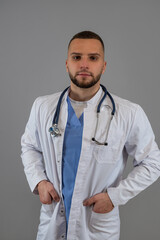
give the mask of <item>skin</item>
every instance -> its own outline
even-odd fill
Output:
[[[53,185],[53,184],[48,181],[44,180],[42,180],[42,181],[38,183],[37,188],[39,193],[39,197],[42,204],[51,204],[52,202],[52,200],[56,202],[59,202],[60,200],[60,198]]]
[[[104,52],[100,41],[96,39],[74,39],[71,43],[68,50],[68,54],[66,62],[66,69],[71,79],[69,96],[74,100],[79,101],[87,101],[93,97],[96,94],[100,87],[100,79],[101,75],[105,72],[107,62],[104,59]],[[107,213],[111,211],[114,207],[111,201],[107,192],[103,193],[99,193],[83,201],[83,207],[91,207],[92,205],[92,210],[97,213]],[[40,200],[43,204],[51,204],[52,200],[57,202],[60,201],[60,197],[54,188],[53,184],[43,179],[37,186],[39,194]]]
[[[68,54],[66,62],[66,69],[69,75],[75,77],[77,81],[80,85],[89,85],[93,80],[93,79],[102,74],[105,72],[106,67],[106,63],[104,60],[104,54],[102,46],[100,41],[96,39],[74,39],[71,43],[69,48],[68,50]],[[100,78],[99,80],[96,84],[91,87],[87,88],[83,88],[79,87],[76,85],[71,81],[70,88],[70,94],[69,94],[71,98],[77,101],[86,101],[92,98],[96,93],[99,89],[100,85]]]

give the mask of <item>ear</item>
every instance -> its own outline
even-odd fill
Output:
[[[103,75],[106,69],[107,63],[107,62],[105,60],[102,73]]]
[[[68,73],[68,61],[66,59],[66,70]]]

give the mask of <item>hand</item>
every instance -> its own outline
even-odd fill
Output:
[[[41,203],[46,204],[51,204],[53,199],[55,201],[58,202],[59,202],[60,198],[53,186],[54,185],[46,180],[41,180],[43,181],[39,182],[37,187],[38,189],[40,199]]]
[[[100,193],[93,196],[85,200],[83,203],[84,206],[89,206],[93,205],[93,209],[92,210],[97,213],[107,213],[111,211],[114,207],[114,206],[107,192],[103,193]]]

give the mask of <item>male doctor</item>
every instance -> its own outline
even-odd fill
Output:
[[[58,125],[60,133],[56,137],[51,130],[52,122],[57,106],[58,101],[61,93],[54,94],[37,98],[34,103],[31,112],[26,128],[21,140],[22,148],[22,158],[25,173],[31,189],[35,193],[39,194],[40,200],[42,204],[40,216],[40,222],[37,236],[37,240],[59,240],[63,239],[72,240],[118,240],[120,235],[120,223],[118,206],[124,204],[154,182],[160,176],[160,152],[157,146],[153,132],[149,122],[142,108],[138,105],[112,95],[115,105],[115,112],[112,116],[113,103],[107,94],[101,105],[98,120],[97,117],[97,107],[103,97],[104,92],[100,84],[100,79],[106,68],[106,63],[104,59],[104,45],[102,39],[95,33],[88,31],[77,33],[71,40],[68,47],[68,56],[66,62],[66,68],[71,80],[70,86],[62,98],[59,114]],[[122,175],[127,161],[128,155],[134,157],[134,167],[126,179],[122,179]],[[100,142],[105,144],[99,145],[96,141]]]

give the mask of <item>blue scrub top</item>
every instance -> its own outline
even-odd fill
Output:
[[[67,97],[68,109],[68,118],[66,127],[65,132],[63,145],[62,166],[62,190],[65,207],[67,226],[68,228],[68,223],[70,210],[71,206],[72,196],[74,188],[77,170],[80,156],[82,143],[83,125],[83,112],[82,114],[79,119],[78,119],[72,106],[69,97]]]

